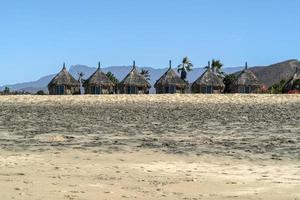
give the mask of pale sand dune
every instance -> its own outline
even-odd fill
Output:
[[[300,199],[300,95],[145,95],[137,96],[120,95],[112,96],[0,96],[0,199],[75,199],[201,199]]]

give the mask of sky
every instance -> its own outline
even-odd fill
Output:
[[[66,62],[67,66],[78,64],[96,67],[98,60],[105,66],[118,66],[131,65],[134,59],[138,66],[147,66],[157,68],[167,67],[170,58],[175,66],[180,63],[184,56],[188,56],[195,67],[203,67],[211,58],[219,59],[227,67],[242,66],[247,60],[250,66],[266,65],[289,59],[299,59],[300,47],[300,1],[296,0],[157,0],[35,0],[0,0],[0,85],[36,80],[43,76],[56,73],[62,68],[62,63]]]

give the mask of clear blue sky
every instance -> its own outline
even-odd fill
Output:
[[[50,0],[9,0],[0,2],[0,85],[34,80],[46,75],[58,72],[64,60],[68,66],[75,64],[83,64],[94,67],[100,59],[104,66],[127,65],[131,64],[134,58],[140,66],[166,67],[170,58],[174,64],[180,62],[183,56],[189,56],[196,67],[203,67],[210,58],[221,59],[226,67],[243,65],[246,60],[252,65],[264,65],[291,58],[299,58],[300,48],[300,1],[296,0],[158,0]]]

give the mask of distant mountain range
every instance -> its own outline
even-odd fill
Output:
[[[296,69],[296,67],[300,67],[300,62],[297,60],[290,60],[267,66],[258,66],[250,68],[256,75],[261,82],[266,85],[269,86],[279,82],[283,79],[287,80],[292,77]],[[48,91],[47,85],[56,74],[51,74],[53,75],[48,75],[41,78],[36,81],[21,83],[10,85],[0,86],[0,91],[7,87],[14,91],[24,91],[34,93],[40,90]],[[89,77],[97,68],[90,67],[83,65],[72,65],[69,70],[72,75],[77,78],[79,72],[83,72],[85,79]],[[110,71],[121,81],[128,73],[131,69],[131,66],[115,66],[113,67],[109,67],[101,69],[105,72]],[[168,68],[159,68],[143,67],[139,67],[139,69],[143,68],[149,70],[151,76],[150,82],[153,86],[156,81]],[[194,81],[204,72],[205,68],[194,68],[192,72],[188,73],[188,80],[190,83]],[[224,72],[228,74],[240,72],[244,67],[229,67],[224,68]],[[154,93],[154,88],[152,87],[150,91],[152,93]]]

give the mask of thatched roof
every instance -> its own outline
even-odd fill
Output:
[[[63,69],[52,79],[48,85],[48,86],[59,85],[76,86],[80,85],[79,84],[79,83],[67,70],[65,66],[65,63],[63,66]]]
[[[100,63],[99,62],[97,70],[84,82],[85,87],[87,85],[97,85],[110,86],[114,86],[114,83],[107,77],[105,73],[101,71],[100,67]]]
[[[221,87],[225,87],[225,83],[224,85],[222,78],[215,73],[211,68],[209,68],[191,85],[193,86],[197,85],[210,86]]]
[[[134,62],[132,70],[128,73],[126,77],[118,84],[121,86],[128,86],[145,87],[150,88],[151,86],[151,85],[146,79],[137,69]]]
[[[252,71],[248,70],[247,63],[246,64],[245,69],[237,76],[237,80],[236,84],[239,85],[252,86],[250,85],[255,86],[259,86],[260,84],[260,83],[255,75]]]
[[[284,87],[284,90],[289,91],[289,90],[293,90],[295,89],[300,90],[300,69],[296,68],[296,71],[293,77],[288,81]]]
[[[181,79],[171,67],[171,62],[169,68],[158,80],[157,80],[154,86],[154,87],[165,86],[173,85],[179,87],[184,88],[188,87],[188,83]]]

